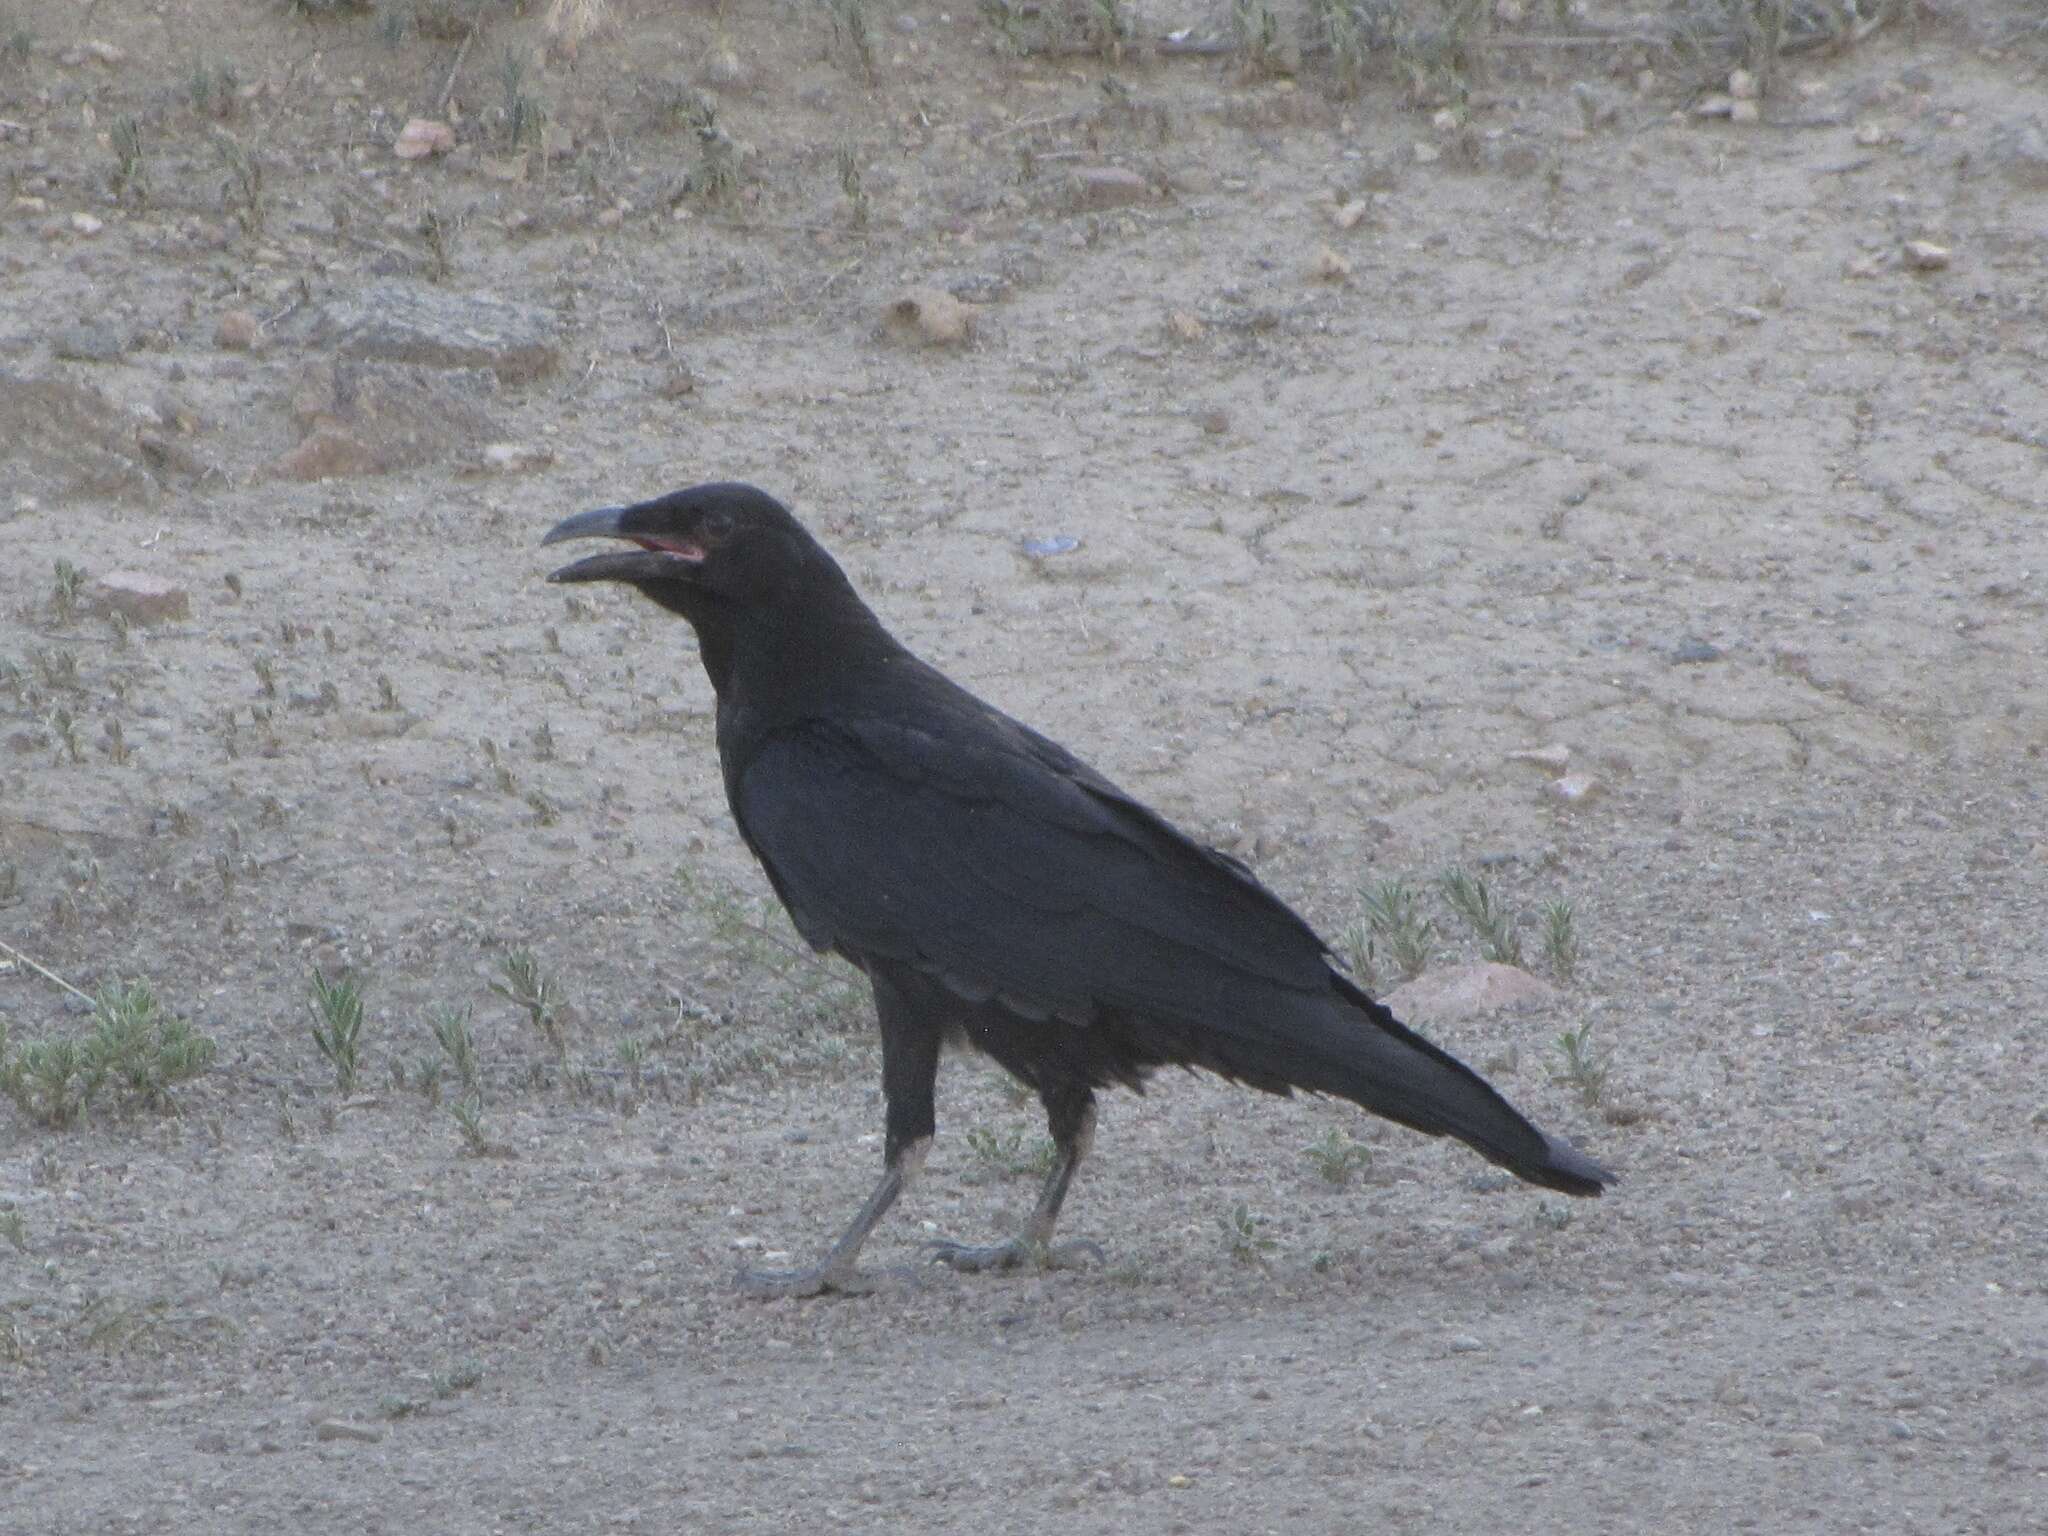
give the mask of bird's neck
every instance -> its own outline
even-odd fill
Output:
[[[719,698],[721,714],[737,711],[766,726],[763,709],[778,714],[809,714],[820,701],[834,698],[850,675],[908,658],[908,653],[832,566],[830,590],[806,591],[772,604],[741,607],[715,604],[690,614],[706,674]]]

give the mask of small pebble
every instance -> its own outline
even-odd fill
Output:
[[[217,322],[214,337],[215,345],[223,350],[246,351],[254,346],[260,334],[259,322],[254,314],[244,309],[232,309],[223,313]]]
[[[1903,254],[1907,265],[1918,271],[1938,271],[1948,268],[1952,254],[1948,248],[1925,240],[1914,240],[1904,243]]]
[[[1020,546],[1026,555],[1033,558],[1045,558],[1069,553],[1079,548],[1079,539],[1064,535],[1025,538]]]
[[[975,331],[977,307],[963,303],[945,290],[931,288],[914,288],[893,301],[884,312],[884,326],[890,332],[932,346],[959,345],[968,340]]]
[[[730,48],[715,49],[705,64],[704,76],[713,87],[721,89],[737,89],[752,83],[752,71],[740,58],[736,51]]]
[[[431,119],[414,118],[407,121],[394,141],[393,152],[399,159],[416,160],[447,153],[455,147],[455,135],[451,125]]]
[[[1070,195],[1074,207],[1086,210],[1099,210],[1145,202],[1153,195],[1151,185],[1141,174],[1122,167],[1103,166],[1079,168],[1073,172],[1070,184]]]
[[[503,474],[527,473],[552,466],[556,460],[555,451],[543,445],[517,442],[503,442],[488,445],[480,452],[477,467],[481,472]]]
[[[1620,120],[1621,103],[1612,93],[1587,81],[1578,81],[1571,88],[1571,94],[1580,112],[1583,125],[1587,130],[1615,126]]]
[[[377,1427],[336,1418],[323,1419],[315,1425],[316,1439],[323,1442],[346,1441],[370,1444],[379,1443],[384,1437],[384,1432]]]

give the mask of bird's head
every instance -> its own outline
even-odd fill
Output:
[[[815,564],[832,565],[829,558],[781,503],[752,485],[711,482],[633,505],[604,507],[574,515],[557,524],[541,541],[545,545],[578,538],[605,537],[638,546],[595,554],[554,571],[548,579],[555,583],[610,581],[632,584],[665,606],[694,616],[708,598],[750,605],[772,603]]]

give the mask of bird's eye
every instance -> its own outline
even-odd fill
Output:
[[[715,509],[704,512],[699,520],[699,532],[705,538],[712,541],[722,541],[732,534],[736,521],[730,512]]]

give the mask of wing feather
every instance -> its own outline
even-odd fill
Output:
[[[1325,952],[1312,930],[1237,864],[1191,841],[1073,759],[1050,761],[1023,729],[929,732],[893,720],[808,721],[763,740],[737,779],[734,810],[744,833],[808,941],[849,954],[916,962],[968,997],[999,995],[1022,1011],[1084,1021],[1106,1006],[1198,1021],[1273,1003],[1272,986],[1323,996],[1332,985]]]

